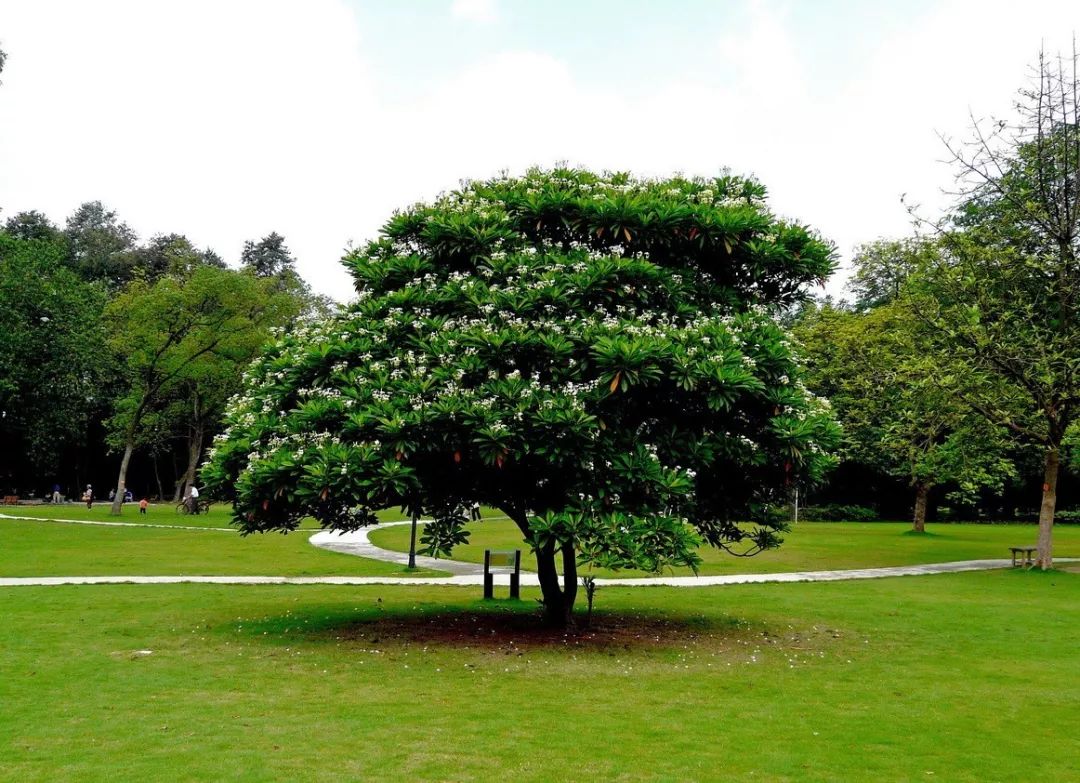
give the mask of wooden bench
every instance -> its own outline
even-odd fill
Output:
[[[1012,556],[1012,567],[1017,567],[1018,563],[1018,557],[1022,558],[1020,565],[1030,568],[1034,566],[1033,553],[1037,551],[1038,546],[1019,546],[1017,547],[1010,547],[1010,551]]]
[[[9,495],[3,497],[3,505],[18,505],[19,501],[19,497],[15,495]]]

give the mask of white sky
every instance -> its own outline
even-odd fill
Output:
[[[81,202],[100,198],[144,237],[175,230],[235,261],[243,242],[275,230],[285,235],[305,277],[320,291],[346,300],[352,287],[338,261],[347,242],[369,239],[393,209],[453,187],[461,180],[558,161],[651,174],[681,172],[710,175],[724,166],[761,177],[778,212],[811,224],[837,243],[845,260],[857,243],[908,231],[901,193],[933,209],[951,178],[936,131],[963,137],[969,108],[983,115],[1005,113],[1039,47],[1068,49],[1080,23],[1077,0],[856,2],[852,0],[626,3],[612,28],[609,4],[491,0],[421,0],[378,3],[338,0],[189,0],[185,2],[0,0],[0,47],[10,55],[0,86],[0,207],[5,215],[38,208],[59,223]]]

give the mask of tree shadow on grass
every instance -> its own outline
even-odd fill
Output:
[[[832,635],[831,630],[797,631],[789,628],[774,632],[762,624],[730,616],[664,612],[656,610],[604,610],[594,612],[590,626],[585,628],[583,613],[574,629],[554,628],[545,624],[536,603],[506,601],[488,605],[476,603],[457,608],[443,604],[385,608],[380,604],[357,607],[314,607],[242,624],[242,632],[271,644],[355,645],[359,649],[445,648],[502,654],[532,650],[587,650],[599,652],[664,650],[676,647],[723,647],[755,639],[755,643],[800,646],[812,636]],[[238,629],[235,625],[227,630],[234,634]]]

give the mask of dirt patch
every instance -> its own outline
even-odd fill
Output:
[[[404,616],[389,616],[356,623],[336,630],[335,637],[370,643],[393,643],[493,650],[551,648],[594,648],[668,647],[718,635],[729,636],[739,632],[738,623],[725,623],[715,628],[702,618],[667,618],[650,615],[618,613],[595,615],[590,627],[556,628],[546,625],[539,614],[477,611],[464,611]]]
[[[249,623],[245,629],[267,641],[279,643],[328,643],[351,646],[361,650],[452,649],[502,655],[528,651],[559,650],[616,653],[620,651],[650,651],[762,647],[808,650],[842,637],[839,631],[824,628],[802,629],[773,629],[733,617],[624,611],[596,612],[588,628],[580,621],[576,627],[567,629],[546,625],[540,612],[526,608],[504,608],[447,610],[443,607],[431,608],[417,607],[411,610],[362,610],[352,614],[291,614],[286,618],[267,618],[265,622]]]

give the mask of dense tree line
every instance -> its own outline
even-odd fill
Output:
[[[856,299],[846,307],[827,306],[802,312],[798,325],[816,386],[836,403],[848,432],[849,457],[905,479],[915,492],[915,525],[919,528],[925,516],[927,494],[934,485],[947,485],[953,494],[974,497],[979,489],[1000,490],[1016,474],[1031,476],[1032,461],[1041,462],[1039,498],[1039,560],[1044,568],[1052,564],[1052,528],[1058,508],[1059,485],[1080,416],[1080,91],[1077,54],[1069,58],[1039,57],[1032,83],[1019,94],[1014,118],[976,124],[967,144],[947,143],[957,174],[957,203],[938,221],[918,217],[919,235],[899,242],[878,242],[860,250],[851,287]]]
[[[80,205],[60,228],[37,210],[10,215],[0,227],[0,434],[6,447],[0,454],[0,481],[5,493],[44,496],[57,483],[66,497],[77,497],[91,483],[99,500],[112,488],[121,499],[127,487],[140,496],[179,497],[194,480],[207,443],[217,430],[226,400],[239,389],[242,372],[274,330],[331,308],[326,299],[314,295],[295,269],[295,260],[279,233],[246,244],[238,268],[231,268],[212,250],[198,248],[183,234],[161,234],[144,242],[113,212],[97,201]]]

